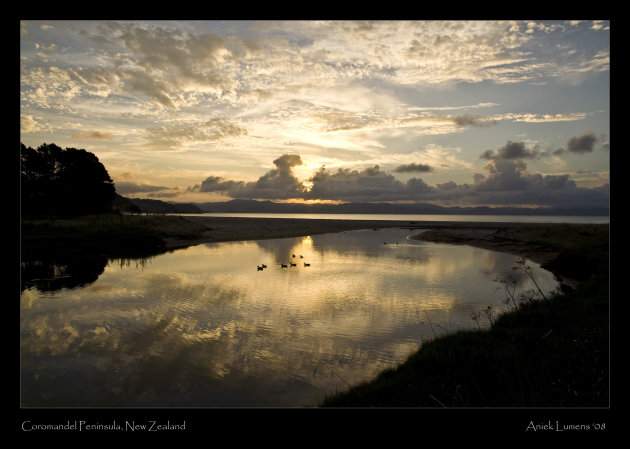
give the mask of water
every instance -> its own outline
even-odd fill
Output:
[[[489,325],[486,318],[475,321],[470,316],[490,307],[495,315],[506,307],[498,277],[520,274],[511,270],[517,256],[460,245],[445,245],[407,239],[412,231],[399,229],[353,231],[284,239],[203,244],[141,260],[109,260],[99,269],[66,263],[56,268],[57,278],[26,282],[21,295],[21,406],[32,407],[311,407],[325,396],[402,362],[425,341],[456,329]],[[537,281],[546,293],[558,287],[552,275],[531,262]],[[535,287],[524,274],[517,276],[517,292],[525,292]],[[75,266],[81,266],[87,280],[77,279]]]
[[[266,218],[324,219],[343,220],[383,220],[429,222],[475,222],[492,223],[496,222],[507,223],[558,223],[581,224],[607,224],[610,220],[609,216],[571,216],[549,215],[463,215],[441,214],[358,214],[294,213],[203,213],[201,214],[173,214],[177,215],[188,216],[223,217]]]

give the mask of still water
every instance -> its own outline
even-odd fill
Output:
[[[489,325],[486,317],[473,321],[471,315],[491,307],[494,315],[505,309],[505,292],[496,278],[517,275],[517,293],[535,288],[527,276],[512,271],[516,256],[466,246],[438,244],[408,239],[419,230],[383,229],[345,232],[284,239],[203,244],[140,260],[107,260],[100,274],[86,282],[28,283],[21,292],[21,400],[24,407],[292,407],[313,406],[325,396],[402,362],[425,341],[458,329]],[[531,263],[538,283],[546,293],[558,287],[552,274]],[[67,266],[58,269],[61,280],[73,278]]]

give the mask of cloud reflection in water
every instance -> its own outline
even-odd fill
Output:
[[[109,264],[96,282],[81,289],[65,289],[45,295],[30,287],[22,293],[22,401],[24,406],[199,406],[203,407],[312,405],[326,394],[377,374],[380,370],[404,360],[409,353],[436,333],[474,326],[469,314],[489,305],[500,310],[503,297],[493,280],[511,267],[516,257],[462,246],[443,245],[407,240],[408,230],[358,231],[284,239],[199,245],[159,256],[143,266]],[[537,269],[537,281],[549,289],[556,285],[549,273]],[[294,267],[281,268],[279,264],[292,262]],[[256,271],[262,263],[269,268]]]

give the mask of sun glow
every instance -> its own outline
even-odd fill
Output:
[[[304,199],[290,198],[292,199],[280,200],[274,200],[274,202],[279,203],[302,204],[327,204],[334,205],[347,203],[345,201],[335,200],[330,200],[308,199]]]

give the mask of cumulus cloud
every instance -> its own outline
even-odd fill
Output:
[[[283,199],[300,198],[304,195],[305,187],[303,184],[293,173],[292,168],[303,164],[300,156],[295,154],[284,154],[273,161],[276,168],[269,171],[262,176],[255,182],[248,182],[229,180],[223,177],[211,176],[207,177],[202,183],[191,188],[192,191],[209,192],[222,192],[234,198],[263,199]]]
[[[208,176],[200,185],[195,187],[194,190],[197,190],[201,192],[235,192],[244,187],[245,183],[241,181],[236,181],[228,180],[224,177],[212,176]]]
[[[521,161],[517,161],[499,159],[492,160],[487,164],[485,168],[489,173],[489,177],[482,180],[478,178],[481,182],[478,182],[476,189],[486,191],[504,191],[521,190],[525,188],[528,183],[528,179],[524,173],[527,165]]]
[[[480,155],[480,159],[495,160],[504,160],[527,159],[533,159],[540,153],[536,150],[526,148],[525,143],[508,141],[505,145],[495,152],[492,150],[488,150]]]
[[[601,141],[602,137],[597,137],[594,132],[588,131],[584,131],[581,136],[573,137],[569,139],[565,147],[560,148],[556,149],[553,153],[555,155],[560,155],[566,152],[577,154],[582,154],[591,152],[594,150],[595,144]]]
[[[314,199],[324,199],[350,201],[387,201],[393,199],[410,199],[418,196],[419,194],[433,192],[434,188],[430,187],[422,179],[414,178],[404,183],[397,179],[392,175],[376,165],[362,170],[353,170],[340,168],[335,171],[329,171],[324,167],[320,168],[310,180],[312,184],[308,197]]]
[[[524,144],[508,141],[508,143],[496,152],[489,150],[482,154],[481,158],[489,160],[485,167],[488,176],[478,173],[474,175],[474,202],[480,204],[486,203],[515,205],[522,204],[535,204],[547,206],[607,206],[609,199],[609,187],[605,186],[594,188],[580,188],[567,174],[559,175],[546,175],[528,172],[526,163],[523,159],[531,159],[537,155],[537,151],[527,149]],[[590,139],[581,140],[577,139],[574,144],[581,148],[589,146]]]
[[[595,143],[597,142],[597,138],[593,132],[585,132],[579,137],[572,137],[567,143],[567,149],[569,152],[581,154],[592,151]]]
[[[568,174],[558,175],[546,175],[528,172],[526,162],[516,156],[532,157],[532,153],[523,146],[508,141],[484,167],[486,174],[475,173],[471,184],[460,184],[450,181],[431,186],[420,178],[415,177],[405,182],[398,179],[391,173],[377,165],[361,169],[339,168],[332,170],[322,166],[308,180],[309,189],[293,174],[293,168],[302,164],[301,156],[294,154],[285,154],[274,160],[275,167],[253,182],[236,181],[216,176],[210,176],[191,190],[203,192],[221,192],[232,198],[283,200],[287,199],[328,200],[352,202],[376,202],[399,201],[429,202],[443,204],[492,205],[508,205],[512,206],[537,204],[541,206],[608,206],[609,187],[605,186],[588,189],[578,187]]]
[[[302,161],[299,155],[293,154],[284,154],[273,161],[277,168],[273,169],[262,176],[255,182],[245,184],[241,189],[235,190],[236,197],[245,198],[286,199],[300,197],[305,187],[292,172],[292,167],[302,165]]]

